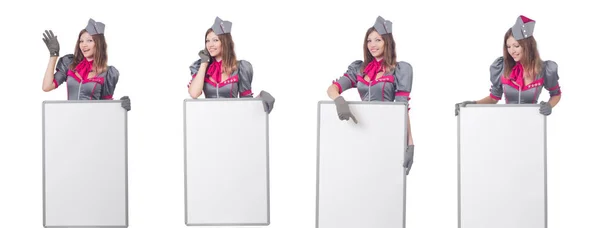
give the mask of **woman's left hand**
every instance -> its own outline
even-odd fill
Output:
[[[403,167],[406,168],[406,175],[409,175],[413,162],[414,152],[414,145],[408,145],[406,152],[405,150],[404,162]]]
[[[130,111],[131,109],[131,104],[130,100],[128,96],[124,96],[119,99],[122,101],[121,105],[125,110]]]
[[[258,97],[263,100],[263,103],[265,111],[266,112],[269,114],[273,110],[275,99],[271,94],[265,91],[261,91]]]
[[[541,101],[540,104],[541,105],[540,108],[540,113],[546,116],[550,115],[552,111],[552,106],[550,105],[551,104],[544,101]]]

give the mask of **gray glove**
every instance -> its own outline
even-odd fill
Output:
[[[455,115],[456,117],[459,113],[459,107],[466,107],[467,104],[476,104],[476,101],[466,101],[459,103],[455,104]]]
[[[202,50],[198,53],[198,54],[201,59],[201,63],[205,63],[210,62],[210,54],[206,48]]]
[[[131,104],[130,100],[128,96],[124,96],[119,99],[122,101],[121,105],[125,110],[130,111],[131,109]]]
[[[59,56],[59,52],[60,48],[57,38],[58,37],[54,35],[52,31],[45,30],[45,33],[42,35],[44,36],[43,40],[47,47],[50,53],[51,58],[52,57],[55,56]]]
[[[265,110],[269,115],[272,110],[273,110],[275,99],[271,94],[265,91],[261,91],[259,94],[260,99],[263,101],[263,105]]]
[[[552,111],[552,107],[551,107],[550,103],[549,103],[542,101],[540,103],[541,107],[540,108],[540,113],[546,116],[550,115]]]
[[[348,103],[345,100],[342,96],[338,96],[334,101],[338,115],[339,119],[342,120],[349,120],[350,118],[355,122],[353,123],[357,123],[356,119],[352,113],[350,111]]]
[[[405,155],[403,167],[406,168],[406,175],[409,175],[413,162],[414,152],[414,145],[408,145]]]

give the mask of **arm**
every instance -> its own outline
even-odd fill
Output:
[[[54,74],[55,66],[57,62],[58,58],[58,56],[51,56],[48,63],[46,71],[44,76],[42,88],[44,92],[48,92],[53,90],[56,88],[54,84]]]
[[[340,96],[342,92],[348,89],[355,87],[356,83],[356,76],[359,72],[363,61],[357,60],[349,65],[347,70],[345,74],[341,77],[336,80],[334,80],[332,84],[328,87],[327,92],[330,99],[334,100]]]
[[[558,104],[561,98],[562,93],[560,87],[559,83],[558,66],[556,62],[548,60],[549,61],[545,61],[545,66],[544,70],[545,72],[545,76],[544,87],[548,90],[550,97],[549,101],[548,102],[552,108]]]
[[[498,102],[499,101],[495,99],[490,96],[488,96],[484,98],[477,101],[476,100],[476,104],[497,104]]]
[[[410,116],[408,112],[407,114],[408,123],[407,127],[408,139],[408,145],[414,145],[413,140],[411,128]]]
[[[102,86],[101,96],[100,99],[103,100],[113,100],[113,96],[120,76],[120,72],[114,67],[113,66],[109,66],[107,70],[104,83]]]
[[[239,88],[239,97],[242,98],[253,98],[254,93],[252,92],[253,70],[252,64],[250,62],[243,60],[239,60],[238,63],[238,72],[239,80],[238,84]]]
[[[334,84],[331,84],[327,90],[327,93],[330,99],[334,100],[338,97],[340,96],[339,87]]]
[[[549,100],[548,103],[550,104],[552,108],[558,104],[561,98],[561,95],[554,95],[556,96],[552,96]]]
[[[197,99],[202,93],[204,84],[205,75],[208,64],[208,62],[205,62],[201,63],[198,71],[192,81],[188,89],[188,91],[190,95],[193,99]]]
[[[62,82],[58,82],[58,85],[54,83],[56,82],[54,75],[55,68],[58,58],[60,50],[60,46],[56,36],[53,34],[52,30],[48,31],[46,30],[43,36],[44,36],[43,40],[47,47],[50,53],[50,57],[45,74],[42,87],[43,91],[48,92],[56,88]],[[66,71],[61,73],[66,74]]]

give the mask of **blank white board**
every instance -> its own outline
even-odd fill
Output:
[[[459,152],[459,228],[547,228],[546,202],[546,119],[539,111],[539,105],[524,105],[469,105],[460,109],[458,120]]]
[[[247,98],[224,98],[222,99],[200,99],[196,100],[188,99],[184,100],[184,125],[186,218],[186,226],[269,225],[269,180],[268,157],[268,115],[264,110],[262,100]]]
[[[128,226],[127,181],[127,113],[121,106],[121,101],[44,101],[42,106],[43,114],[43,175],[44,227],[104,227],[119,228]]]
[[[367,227],[386,228],[403,228],[405,224],[405,169],[403,165],[405,150],[407,142],[406,138],[407,108],[405,103],[385,102],[348,102],[351,111],[357,119],[358,125],[351,120],[343,121],[338,118],[335,104],[330,101],[321,101],[318,105],[318,151],[316,228],[363,228]]]

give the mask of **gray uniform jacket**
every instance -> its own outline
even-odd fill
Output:
[[[496,100],[500,100],[504,94],[506,104],[538,104],[538,99],[542,91],[542,86],[549,91],[550,96],[560,95],[561,93],[560,87],[558,82],[559,78],[557,71],[557,64],[553,61],[544,61],[542,65],[542,69],[531,83],[520,86],[512,80],[503,76],[504,69],[503,57],[498,57],[490,66],[490,80],[492,84],[490,91],[490,97]]]
[[[397,62],[395,69],[391,72],[385,72],[379,79],[366,81],[364,72],[360,72],[361,65],[362,65],[364,61],[358,60],[350,64],[345,74],[332,83],[337,86],[340,92],[340,94],[350,88],[357,88],[362,101],[385,101],[408,102],[410,99],[410,93],[412,88],[413,74],[412,66],[408,63],[403,61]]]
[[[216,83],[207,76],[204,77],[204,83],[203,92],[206,98],[223,98],[252,97],[253,93],[251,89],[253,74],[253,70],[252,65],[247,61],[241,60],[237,62],[237,70],[233,72],[226,80]],[[196,76],[201,63],[201,58],[192,64],[189,68],[192,76],[192,81]]]
[[[73,62],[74,56],[72,53],[61,57],[58,61],[53,83],[57,89],[62,83],[66,82],[67,88],[67,94],[68,100],[113,100],[113,94],[115,90],[119,75],[119,71],[115,67],[111,66],[108,67],[107,71],[88,79],[85,75],[83,80],[76,76],[73,71],[69,69],[69,65]]]

